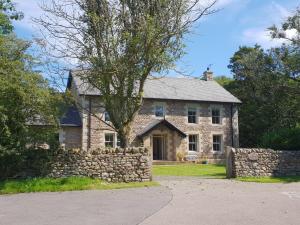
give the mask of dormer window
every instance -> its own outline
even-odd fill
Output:
[[[105,122],[110,122],[110,118],[108,112],[105,111],[104,114],[104,118]]]
[[[215,124],[221,124],[221,116],[220,109],[218,109],[214,108],[213,110],[212,108],[212,123]]]
[[[155,108],[155,116],[158,117],[164,117],[165,116],[165,112],[164,107],[163,105],[156,105]]]

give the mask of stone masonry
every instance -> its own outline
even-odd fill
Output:
[[[57,178],[61,177],[78,176],[85,176],[103,179],[109,182],[132,182],[151,181],[151,168],[152,162],[147,148],[131,148],[125,149],[115,148],[103,148],[87,152],[78,150],[59,150],[56,154],[54,158],[51,170],[48,176]]]
[[[132,128],[130,136],[131,145],[136,147],[143,146],[151,148],[151,137],[156,134],[165,135],[167,141],[166,146],[167,153],[166,160],[176,160],[176,151],[184,151],[188,153],[190,157],[196,159],[200,157],[207,157],[210,159],[224,159],[225,155],[225,146],[238,146],[238,121],[237,106],[233,107],[233,118],[231,118],[231,104],[222,104],[198,103],[194,102],[190,103],[185,101],[170,101],[166,100],[162,101],[157,101],[149,99],[145,99],[139,112],[136,116],[132,124]],[[104,147],[104,141],[105,133],[116,133],[111,127],[98,118],[104,119],[104,115],[105,109],[101,105],[98,97],[89,96],[84,99],[86,108],[91,108],[91,115],[87,112],[83,112],[82,143],[82,149],[85,150]],[[154,106],[157,104],[164,104],[166,108],[166,114],[165,119],[187,134],[196,134],[199,138],[199,152],[188,152],[188,138],[180,139],[175,132],[165,128],[153,131],[147,136],[143,137],[143,141],[135,136],[146,127],[152,121],[156,119],[154,115]],[[212,152],[212,134],[222,135],[222,152]],[[192,124],[188,123],[187,118],[187,109],[191,106],[196,107],[197,111],[197,124]],[[211,111],[213,107],[217,107],[221,109],[221,124],[212,124],[211,119]],[[231,127],[231,119],[233,123]]]
[[[227,176],[228,178],[235,177],[270,176],[287,176],[300,175],[300,151],[277,151],[270,149],[252,149],[234,148],[228,147],[226,153],[226,160]]]
[[[192,161],[205,158],[212,162],[222,162],[225,157],[225,146],[239,147],[238,112],[238,105],[228,102],[217,102],[191,101],[176,99],[157,99],[145,98],[140,109],[131,125],[130,142],[130,146],[135,147],[148,147],[152,153],[154,135],[163,137],[164,147],[163,160],[175,161],[177,152],[186,152],[186,159]],[[105,134],[113,134],[114,138],[114,147],[116,147],[117,139],[117,135],[110,122],[104,122],[105,109],[102,104],[100,96],[90,95],[78,95],[78,88],[73,79],[71,87],[71,91],[76,100],[82,121],[82,127],[78,127],[70,129],[63,127],[60,133],[60,139],[67,149],[78,148],[88,152],[92,149],[101,148],[105,148]],[[150,125],[153,121],[165,119],[181,131],[185,133],[187,137],[180,137],[176,131],[168,129],[167,127],[161,126],[142,136],[137,135]],[[197,135],[197,151],[188,151],[189,142],[188,135]],[[221,151],[213,151],[213,135],[221,135]],[[212,110],[216,108],[220,110],[220,124],[212,124]],[[188,123],[188,108],[192,108],[196,109],[196,123]],[[166,115],[162,118],[155,117],[155,107],[158,105],[163,105]]]

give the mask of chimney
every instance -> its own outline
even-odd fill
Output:
[[[208,81],[212,81],[213,79],[213,72],[209,70],[211,69],[208,68],[207,69],[203,74],[203,76],[204,80]]]

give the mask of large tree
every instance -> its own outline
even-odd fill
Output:
[[[23,16],[24,15],[20,12],[16,11],[15,6],[11,0],[0,0],[0,35],[7,34],[13,31],[13,27],[11,23],[11,20],[17,20],[22,18]]]
[[[214,12],[211,8],[217,1],[191,0],[146,0],[142,1],[130,0],[68,0],[60,1],[52,0],[50,5],[42,5],[46,16],[36,20],[43,28],[43,32],[51,47],[51,51],[56,58],[75,59],[79,68],[85,69],[85,73],[81,73],[81,79],[99,90],[101,94],[101,101],[109,114],[111,122],[118,133],[123,147],[128,146],[129,142],[128,138],[132,120],[142,104],[144,84],[147,78],[152,74],[157,74],[172,68],[175,62],[183,53],[183,36],[190,31],[191,25],[201,17]]]
[[[34,70],[37,60],[27,53],[32,43],[17,38],[14,34],[11,19],[18,19],[20,14],[15,12],[13,5],[10,0],[2,1],[0,3],[0,18],[7,18],[0,21],[1,32],[0,35],[0,138],[0,156],[3,154],[22,151],[28,143],[40,143],[46,140],[46,133],[41,130],[36,131],[36,126],[32,126],[32,123],[41,122],[51,125],[53,129],[57,123],[58,105],[56,101],[60,97],[55,91],[50,88],[47,82],[39,73]]]
[[[286,72],[282,68],[282,49],[280,48],[265,50],[258,46],[253,47],[241,47],[234,55],[231,59],[229,67],[233,74],[234,80],[229,80],[225,83],[223,82],[225,88],[229,90],[243,102],[241,106],[239,115],[240,119],[240,142],[243,147],[255,147],[260,146],[264,134],[285,128],[287,129],[296,127],[300,121],[300,87],[298,82],[290,79],[286,76]]]
[[[293,15],[289,17],[284,21],[280,27],[274,25],[269,28],[272,38],[277,39],[285,40],[285,44],[281,46],[281,52],[283,53],[281,57],[282,69],[286,76],[295,81],[300,82],[300,25],[300,8],[298,8]]]

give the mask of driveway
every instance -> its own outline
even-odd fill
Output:
[[[154,224],[165,225],[169,224],[176,225],[300,225],[300,183],[279,184],[248,183],[222,179],[177,178],[171,177],[160,179],[161,184],[171,189],[173,197],[171,202],[158,212],[146,219],[141,225],[156,225]]]
[[[138,224],[146,218],[159,210],[171,200],[171,192],[166,188],[162,186],[159,187],[112,190],[78,191],[55,193],[36,193],[26,194],[8,195],[0,196],[0,225],[131,225]]]
[[[218,179],[211,179],[170,177],[156,178],[163,186],[157,187],[103,191],[84,191],[53,193],[42,193],[24,194],[0,196],[0,225],[128,225],[136,224],[145,225],[233,225],[300,225],[300,183],[280,184],[267,184],[247,183]]]

